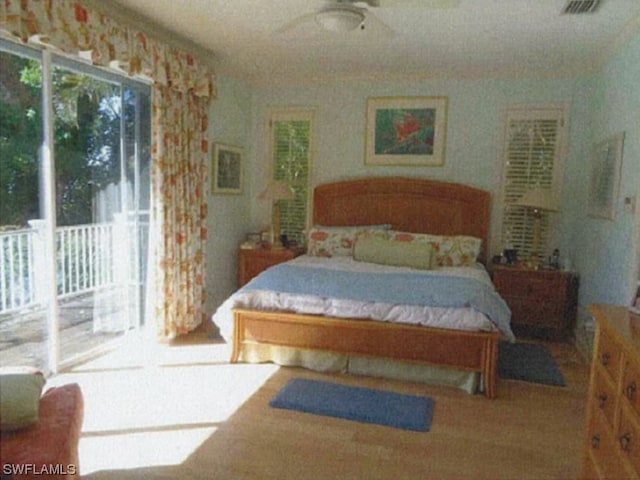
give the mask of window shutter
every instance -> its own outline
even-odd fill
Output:
[[[293,111],[274,113],[271,118],[271,131],[272,151],[274,166],[274,179],[287,182],[294,192],[295,198],[291,200],[282,200],[280,204],[281,226],[281,233],[291,239],[303,244],[307,218],[309,191],[311,158],[312,111]]]
[[[518,251],[520,258],[525,258],[531,255],[534,232],[532,211],[515,204],[527,190],[538,188],[549,189],[559,194],[559,189],[561,174],[560,156],[564,126],[564,109],[560,108],[526,109],[509,109],[507,113],[504,154],[502,243],[504,248],[512,248]],[[549,212],[542,212],[540,235],[540,252],[546,252],[549,229]]]

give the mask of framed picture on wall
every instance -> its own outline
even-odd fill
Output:
[[[609,138],[595,145],[592,155],[590,186],[588,201],[588,214],[593,217],[608,219],[614,219],[620,181],[620,174],[623,150],[624,136],[624,132]]]
[[[366,124],[366,142],[365,165],[439,166],[444,165],[445,155],[448,97],[380,97],[367,99]]]
[[[227,194],[238,194],[242,193],[243,170],[243,151],[241,147],[233,146],[220,143],[214,143],[212,155],[212,193]]]
[[[633,299],[632,298],[632,303],[630,307],[630,310],[634,313],[638,315],[640,315],[640,285],[639,285],[636,291],[636,293]]]

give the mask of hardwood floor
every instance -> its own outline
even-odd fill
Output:
[[[271,365],[228,365],[228,346],[209,337],[209,332],[199,331],[172,345],[145,347],[139,342],[83,365],[53,379],[49,383],[79,382],[85,395],[85,420],[80,448],[81,470],[84,479],[178,479],[379,479],[576,479],[581,463],[589,366],[570,344],[548,343],[567,381],[568,387],[550,387],[515,381],[498,380],[498,398],[490,401],[480,395],[471,396],[457,389],[347,375],[325,374]],[[309,378],[430,396],[436,400],[431,432],[420,433],[270,408],[267,402],[292,377]]]

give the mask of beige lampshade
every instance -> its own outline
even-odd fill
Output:
[[[556,194],[548,189],[537,188],[526,191],[524,195],[514,204],[520,206],[540,210],[556,212],[560,210],[560,203]]]
[[[259,199],[273,201],[294,199],[295,195],[292,189],[286,182],[282,181],[271,181],[267,186],[262,192],[259,196]]]

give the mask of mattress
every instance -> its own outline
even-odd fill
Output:
[[[510,326],[510,311],[493,286],[486,270],[482,265],[459,267],[445,267],[434,270],[420,270],[355,261],[350,255],[327,258],[304,255],[266,270],[226,300],[214,314],[213,320],[226,340],[230,342],[233,332],[233,308],[241,308],[311,314],[342,318],[366,319],[469,331],[500,331],[505,339],[514,339]]]

